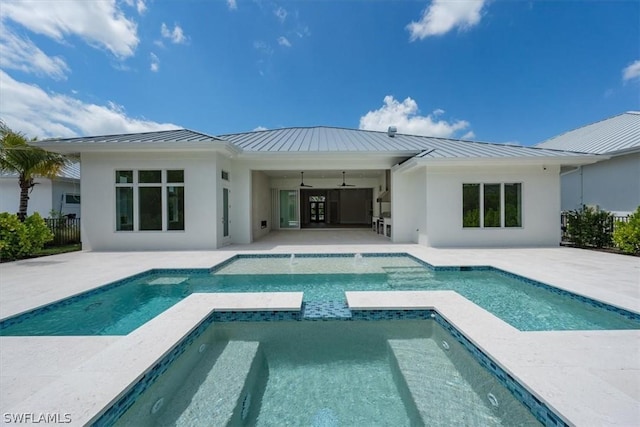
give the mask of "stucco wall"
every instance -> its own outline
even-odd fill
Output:
[[[580,208],[581,204],[590,205],[597,205],[602,209],[617,212],[633,212],[640,204],[640,153],[616,157],[595,164],[583,166],[580,170],[562,176],[562,210],[571,210]]]
[[[50,179],[41,178],[37,178],[35,186],[29,195],[28,209],[27,211],[28,215],[38,212],[43,218],[47,218],[52,208],[52,185]],[[0,212],[17,213],[19,208],[20,194],[20,190],[17,178],[0,178]]]
[[[391,213],[392,221],[392,241],[399,243],[407,243],[409,242],[426,244],[427,228],[427,222],[426,205],[427,201],[426,180],[426,170],[423,166],[422,168],[404,173],[392,173],[391,185],[392,209]]]
[[[265,173],[258,171],[252,171],[252,184],[251,188],[252,198],[252,204],[251,208],[252,214],[252,240],[258,239],[269,233],[272,227],[271,208],[271,198],[270,179]],[[266,228],[262,228],[261,224],[262,220],[267,222]]]
[[[415,242],[435,247],[489,247],[512,246],[555,246],[559,244],[560,236],[559,214],[560,210],[560,198],[559,167],[555,166],[520,166],[516,167],[502,166],[489,167],[428,167],[404,173],[394,173],[392,181],[393,215],[393,240],[398,243]],[[462,227],[462,183],[522,183],[522,214],[523,228],[499,228],[475,229]]]
[[[82,153],[82,167],[81,205],[83,248],[95,250],[148,250],[187,249],[213,249],[217,247],[217,236],[219,225],[216,217],[219,195],[217,161],[218,154],[213,153]],[[115,171],[125,169],[184,169],[185,231],[116,231],[115,208]]]

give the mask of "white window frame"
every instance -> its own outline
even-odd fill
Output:
[[[507,182],[464,182],[461,184],[461,188],[468,184],[479,184],[479,219],[480,223],[479,227],[464,227],[464,211],[461,211],[461,227],[463,230],[492,229],[520,229],[524,227],[524,217],[522,207],[523,203],[523,199],[522,195],[524,186],[522,182],[512,181]],[[486,227],[484,224],[484,219],[485,215],[484,210],[484,191],[485,185],[499,185],[500,187],[500,227]],[[520,220],[521,226],[506,227],[506,218],[505,189],[505,185],[520,184],[520,192],[521,196],[520,201],[520,212],[521,216]]]
[[[130,233],[134,232],[147,233],[160,232],[179,233],[186,230],[168,230],[168,216],[167,195],[168,187],[185,187],[184,170],[179,168],[175,169],[145,168],[140,169],[114,169],[112,176],[116,176],[117,171],[126,172],[131,171],[133,175],[133,183],[115,183],[114,190],[119,187],[133,188],[133,230],[118,230],[117,215],[114,218],[114,231],[118,233]],[[140,187],[157,187],[161,188],[161,204],[162,226],[162,230],[140,230],[140,226],[139,221],[140,217],[139,198],[139,191]],[[158,183],[139,183],[139,172],[144,172],[147,171],[161,171],[161,181]],[[167,171],[183,171],[183,183],[168,182]]]

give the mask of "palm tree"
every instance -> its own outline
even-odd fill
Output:
[[[26,218],[30,191],[36,184],[33,178],[38,177],[54,178],[70,161],[63,155],[46,151],[38,147],[31,146],[25,135],[11,129],[0,119],[0,171],[19,174],[20,200],[18,216],[22,221]]]

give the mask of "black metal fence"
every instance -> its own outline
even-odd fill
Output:
[[[562,242],[570,242],[568,230],[568,218],[571,212],[563,211],[561,214],[561,222],[562,238]],[[625,216],[617,216],[613,215],[611,218],[611,223],[607,227],[610,231],[612,235],[615,230],[616,226],[618,222],[629,222],[629,215]]]
[[[44,219],[46,224],[54,235],[54,239],[46,244],[46,246],[60,246],[72,244],[76,244],[81,242],[80,229],[80,218],[73,218],[63,217],[61,218],[48,218]]]

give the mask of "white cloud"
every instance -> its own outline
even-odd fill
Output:
[[[237,10],[237,1],[235,0],[227,0],[227,3],[229,10]]]
[[[263,41],[254,41],[253,45],[256,50],[262,54],[266,56],[271,56],[273,53],[273,49],[270,44],[267,43]]]
[[[150,65],[150,70],[153,72],[158,72],[159,70],[159,66],[160,62],[158,56],[153,53],[150,53],[151,62]]]
[[[268,130],[268,128],[261,126],[259,126],[253,129],[254,132],[259,131],[263,131]]]
[[[134,2],[134,0],[124,0],[124,1],[128,6],[133,7],[135,6],[136,9],[139,14],[142,15],[146,12],[147,8],[146,3],[145,5],[145,0],[138,0]]]
[[[274,10],[275,17],[276,16],[281,23],[284,23],[288,15],[288,13],[285,8],[279,7]]]
[[[281,46],[287,47],[291,47],[292,46],[290,42],[286,37],[282,36],[278,38],[278,44]]]
[[[187,38],[184,34],[183,29],[179,25],[175,24],[173,30],[170,30],[166,24],[162,22],[161,29],[161,33],[162,37],[170,39],[174,44],[183,44],[187,42]]]
[[[3,0],[0,10],[0,21],[11,20],[27,28],[33,32],[44,35],[60,42],[65,41],[66,36],[78,36],[90,45],[107,50],[119,58],[125,58],[133,55],[139,42],[136,23],[125,16],[118,6],[115,0],[99,1],[72,0],[61,1]]]
[[[623,75],[623,81],[627,81],[640,78],[640,60],[636,60],[623,69],[622,73]]]
[[[0,22],[0,67],[7,69],[13,69],[42,76],[46,75],[56,80],[61,80],[66,79],[66,75],[70,70],[64,59],[58,56],[54,57],[48,56],[40,49],[28,38],[19,36],[10,31],[7,27]]]
[[[474,132],[472,131],[468,131],[468,132],[463,135],[462,135],[461,139],[466,140],[473,140],[476,136]]]
[[[145,13],[147,9],[147,7],[144,0],[138,0],[136,3],[136,8],[139,14],[141,15]]]
[[[420,116],[417,103],[408,96],[403,102],[396,101],[393,96],[388,95],[384,99],[384,105],[380,108],[369,112],[360,118],[359,128],[369,130],[386,131],[389,126],[396,126],[399,133],[438,137],[445,137],[449,138],[454,137],[457,132],[463,131],[469,129],[469,122],[462,120],[457,120],[449,122],[445,120],[436,120],[433,115]],[[470,135],[468,131],[466,135]]]
[[[441,35],[446,33],[457,27],[462,30],[472,27],[480,22],[482,9],[486,3],[486,0],[433,0],[429,6],[423,11],[421,19],[417,22],[414,21],[407,25],[410,35],[410,41],[421,40],[429,36]]]
[[[141,118],[128,117],[123,106],[110,102],[105,106],[87,103],[67,95],[56,93],[49,93],[37,86],[24,83],[16,80],[0,69],[0,85],[2,89],[2,95],[0,99],[0,115],[7,125],[16,131],[20,131],[31,137],[36,136],[40,138],[51,137],[71,137],[79,135],[92,135],[139,132],[174,129],[179,127],[170,123],[159,123]]]

